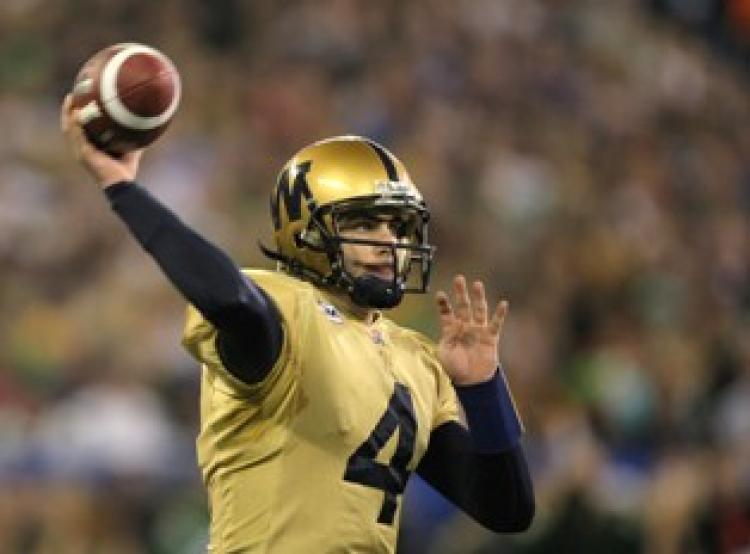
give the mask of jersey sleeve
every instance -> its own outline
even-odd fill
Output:
[[[266,398],[273,402],[275,395],[284,395],[289,389],[295,379],[299,366],[299,346],[303,339],[301,332],[305,327],[303,323],[305,316],[304,310],[307,303],[301,299],[305,292],[304,284],[295,282],[290,278],[272,271],[252,270],[243,270],[274,302],[281,316],[281,323],[283,334],[283,341],[278,358],[264,379],[256,383],[248,384],[237,378],[222,364],[216,344],[217,330],[194,306],[188,305],[182,343],[187,351],[218,379],[217,385],[227,394],[235,397]],[[250,336],[246,339],[252,343],[254,337]],[[264,348],[263,344],[258,344],[257,348]]]
[[[414,332],[414,336],[421,350],[425,365],[430,368],[435,378],[436,394],[436,402],[431,425],[431,431],[450,421],[460,421],[460,411],[458,397],[451,381],[437,357],[435,342],[420,333]]]

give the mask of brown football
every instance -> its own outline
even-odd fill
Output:
[[[164,54],[149,46],[135,43],[123,43],[110,46],[96,53],[83,65],[75,79],[73,90],[73,105],[79,109],[79,119],[89,140],[98,148],[116,156],[149,145],[163,133],[171,121],[179,105],[181,94],[181,83],[179,74],[174,65]]]

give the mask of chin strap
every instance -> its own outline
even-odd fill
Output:
[[[379,278],[373,275],[364,275],[357,278],[353,278],[340,268],[340,262],[331,264],[336,268],[331,276],[327,277],[305,266],[298,261],[268,248],[259,241],[258,245],[264,255],[280,264],[291,274],[320,286],[338,286],[346,290],[355,304],[366,308],[387,309],[397,306],[403,298],[405,287],[400,280],[388,281]]]
[[[391,282],[383,280],[373,275],[364,275],[352,280],[352,284],[349,288],[349,294],[353,301],[359,306],[379,309],[388,309],[397,306],[402,300],[404,293],[404,285],[399,281]]]

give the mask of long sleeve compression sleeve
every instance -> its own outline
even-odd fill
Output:
[[[460,424],[449,421],[432,432],[428,449],[417,469],[418,474],[448,499],[487,528],[497,532],[517,532],[525,530],[530,526],[535,510],[533,487],[522,448],[517,445],[505,451],[490,453],[481,453],[475,450],[470,433]]]
[[[187,226],[171,211],[136,183],[122,182],[107,187],[106,194],[115,213],[122,219],[141,246],[151,255],[172,283],[218,330],[217,347],[224,363],[237,377],[247,382],[261,381],[278,357],[283,339],[280,316],[274,304],[261,289],[245,276],[224,252]]]
[[[431,433],[428,449],[417,469],[418,474],[455,504],[488,528],[500,532],[522,531],[530,526],[535,510],[533,486],[520,442],[522,427],[501,368],[492,379],[482,384],[456,388],[469,424],[469,430],[454,422],[443,424]]]

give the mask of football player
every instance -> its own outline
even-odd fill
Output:
[[[80,161],[104,190],[112,208],[189,303],[183,345],[202,365],[198,458],[208,492],[211,516],[210,550],[214,552],[394,552],[397,539],[401,497],[410,475],[415,472],[484,526],[498,532],[519,532],[530,526],[535,508],[532,486],[520,441],[522,427],[499,363],[499,339],[509,305],[503,300],[490,312],[481,281],[468,284],[463,276],[455,277],[451,296],[439,291],[436,298],[441,334],[438,344],[389,320],[383,311],[398,305],[405,293],[426,291],[434,253],[428,241],[428,209],[401,162],[379,144],[359,136],[334,137],[303,148],[285,165],[270,198],[276,248],[263,249],[277,264],[276,270],[240,270],[224,252],[197,234],[135,182],[141,155],[140,150],[115,159],[93,148],[84,136],[68,98],[62,108],[62,126]],[[459,419],[459,401],[465,412],[468,428]]]

